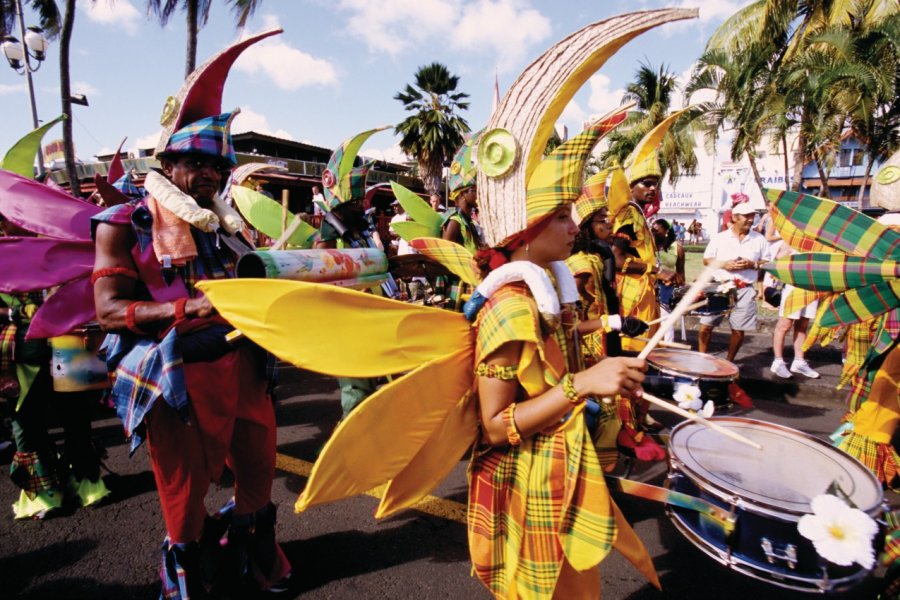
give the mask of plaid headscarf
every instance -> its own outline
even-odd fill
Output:
[[[359,151],[364,142],[372,135],[387,128],[382,127],[366,131],[356,135],[345,141],[333,152],[322,175],[323,191],[326,203],[326,208],[330,210],[343,203],[364,198],[367,175],[369,170],[374,163],[370,162],[358,167],[353,166]]]
[[[459,192],[469,187],[476,185],[477,173],[477,169],[472,160],[473,149],[476,144],[481,131],[470,134],[454,156],[449,171],[448,179],[449,195],[451,200],[455,199]]]
[[[200,119],[183,127],[172,134],[161,156],[173,154],[198,154],[220,158],[233,166],[237,164],[230,129],[232,122],[239,112],[237,108],[234,111]]]
[[[604,170],[584,180],[582,189],[582,193],[576,200],[574,204],[574,217],[576,224],[580,226],[595,213],[603,208],[608,207],[608,201],[606,195],[606,181],[609,174],[609,170]]]

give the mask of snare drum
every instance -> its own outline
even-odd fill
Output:
[[[671,398],[676,384],[690,384],[700,388],[702,401],[711,400],[717,408],[730,406],[730,399],[728,391],[729,384],[736,381],[739,376],[739,369],[735,364],[708,354],[688,350],[674,349],[657,349],[650,352],[647,358],[649,367],[648,372],[650,376],[643,386],[652,393]]]
[[[814,497],[826,493],[835,482],[855,506],[877,520],[882,517],[884,510],[882,489],[877,479],[862,463],[826,442],[797,430],[766,422],[736,417],[716,417],[714,422],[764,446],[762,451],[756,451],[696,422],[686,420],[672,430],[669,444],[670,466],[667,487],[707,501],[730,511],[734,524],[730,527],[696,511],[672,506],[667,507],[667,513],[676,527],[694,545],[720,563],[736,571],[781,587],[799,591],[824,593],[849,589],[866,577],[869,571],[858,565],[841,567],[828,562],[818,556],[811,541],[800,535],[796,526],[801,516],[812,513],[810,503]],[[873,546],[884,536],[875,535]]]
[[[60,392],[73,392],[106,388],[110,386],[106,363],[97,356],[106,335],[99,326],[90,324],[74,330],[70,334],[49,339],[52,352],[51,361],[51,372],[54,390]]]
[[[724,314],[732,310],[735,306],[737,297],[736,288],[733,288],[725,292],[718,291],[718,284],[712,284],[704,287],[698,295],[696,300],[691,304],[704,300],[708,300],[706,305],[690,311],[690,314],[705,316],[711,316]],[[689,290],[690,286],[680,286],[675,289],[669,302],[669,311],[671,312],[678,304]]]

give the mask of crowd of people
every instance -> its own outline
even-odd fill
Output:
[[[392,332],[359,349],[313,323],[289,342],[316,348],[315,365],[340,377],[342,417],[296,506],[299,511],[389,482],[378,513],[383,516],[409,506],[433,489],[469,447],[468,542],[474,573],[495,597],[600,597],[600,563],[615,547],[657,588],[660,584],[649,555],[607,488],[604,477],[621,459],[663,461],[667,451],[652,435],[658,428],[643,392],[650,383],[647,360],[637,357],[687,284],[684,244],[698,244],[705,234],[697,220],[688,225],[659,218],[662,169],[656,147],[672,120],[650,132],[625,163],[584,179],[585,163],[599,141],[625,120],[626,110],[613,111],[549,153],[501,160],[517,147],[545,146],[546,130],[514,115],[549,112],[541,97],[565,105],[554,92],[580,65],[538,61],[518,81],[483,131],[469,138],[453,159],[447,203],[437,194],[419,205],[398,194],[394,227],[397,254],[419,253],[447,268],[443,283],[459,300],[440,311],[390,299],[401,297],[399,283],[388,273],[366,293],[297,284],[302,298],[266,323],[326,301],[335,320]],[[141,197],[83,214],[88,239],[77,238],[95,253],[88,286],[67,292],[73,305],[85,294],[106,337],[102,351],[113,380],[108,392],[133,450],[146,440],[166,530],[160,562],[161,598],[198,598],[247,585],[274,592],[286,589],[293,569],[276,540],[276,508],[270,498],[275,469],[275,415],[271,395],[275,347],[250,333],[264,293],[243,288],[236,303],[216,300],[253,244],[243,217],[219,195],[236,164],[229,126],[236,112],[222,112],[221,95],[229,67],[243,50],[276,31],[246,38],[208,61],[167,107],[156,155],[161,168],[148,172]],[[35,415],[52,399],[47,342],[30,343],[25,333],[41,302],[54,308],[53,297],[22,287],[1,297],[10,310],[0,337],[0,392],[15,406],[13,424],[17,449],[11,474],[23,491],[15,515],[36,518],[59,506],[65,485],[87,506],[107,495],[81,411],[67,424],[65,452],[47,446],[46,427]],[[775,206],[761,233],[753,228],[755,211],[745,195],[737,195],[726,228],[710,236],[702,260],[720,267],[711,296],[726,296],[734,302],[701,318],[698,350],[708,351],[713,331],[726,317],[731,327],[726,359],[735,362],[746,332],[756,330],[765,262],[790,255],[791,245],[778,240]],[[333,153],[313,202],[323,219],[311,252],[386,248],[364,208],[367,165],[355,166],[356,154],[371,130],[348,139]],[[805,336],[817,309],[785,287],[773,342],[773,374],[819,376],[804,360]],[[234,475],[234,498],[211,516],[204,502],[210,484],[219,481],[226,466]],[[626,39],[633,33],[613,23],[577,33],[588,46],[610,34]],[[429,337],[406,330],[409,315],[429,322]],[[422,401],[423,378],[448,383]],[[794,356],[789,368],[784,359],[785,336],[794,330]],[[12,216],[2,222],[5,234],[25,238]],[[732,382],[729,400],[746,406],[747,395]],[[891,389],[895,370],[867,389]],[[396,398],[418,397],[414,415]],[[231,324],[238,315],[248,326],[243,336]],[[409,219],[424,221],[418,229],[401,226]],[[373,457],[370,439],[384,444]],[[371,468],[346,469],[349,460]],[[862,419],[854,433],[866,436]]]

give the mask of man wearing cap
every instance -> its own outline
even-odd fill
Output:
[[[263,589],[274,589],[290,575],[290,565],[275,541],[275,506],[270,502],[275,459],[275,420],[266,378],[267,354],[248,341],[228,342],[225,335],[234,330],[195,286],[202,280],[234,277],[237,258],[250,249],[239,215],[218,196],[236,162],[229,127],[236,112],[220,114],[221,88],[230,66],[244,48],[273,32],[247,39],[216,56],[188,78],[178,100],[170,99],[164,114],[164,130],[157,151],[162,170],[149,172],[144,185],[150,196],[140,202],[115,206],[95,217],[96,259],[92,278],[98,321],[111,334],[106,343],[107,363],[118,375],[111,393],[134,451],[145,436],[168,534],[163,544],[161,598],[200,596],[217,584],[233,587],[252,580]],[[227,463],[235,478],[234,497],[215,519],[208,517],[204,501],[210,482],[218,482]],[[218,88],[218,103],[209,100]],[[227,529],[227,544],[221,544]]]
[[[712,236],[704,254],[704,264],[708,264],[715,260],[723,263],[724,274],[716,279],[732,279],[737,288],[737,298],[735,306],[728,317],[732,330],[726,360],[733,361],[743,342],[745,331],[757,329],[757,298],[762,296],[761,285],[759,281],[759,269],[766,251],[766,241],[764,237],[751,229],[754,219],[755,209],[746,201],[742,201],[732,208],[732,222],[730,227]],[[702,317],[699,338],[699,352],[707,352],[713,329],[723,320],[724,315]]]

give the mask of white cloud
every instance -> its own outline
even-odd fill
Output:
[[[0,96],[5,95],[18,93],[22,93],[26,92],[26,86],[23,82],[19,84],[0,84]]]
[[[348,20],[349,34],[365,41],[370,50],[384,52],[394,56],[411,47],[417,42],[436,37],[444,37],[458,17],[460,3],[449,0],[382,0],[375,2],[368,0],[339,0],[338,8],[350,13]]]
[[[697,20],[692,19],[666,24],[662,29],[666,35],[671,35],[677,32],[682,32],[687,29],[698,29],[698,22],[701,27],[712,23],[717,26],[739,10],[752,2],[752,0],[682,0],[672,8],[699,8],[699,16]]]
[[[137,138],[131,146],[131,151],[135,152],[140,149],[155,149],[158,142],[161,131],[157,131]]]
[[[251,131],[284,139],[291,140],[295,139],[291,134],[282,129],[272,129],[266,116],[261,113],[255,111],[249,106],[241,107],[241,111],[235,118],[232,124],[231,130],[233,134],[242,133]]]
[[[95,2],[78,4],[78,8],[84,12],[90,21],[122,29],[130,35],[135,35],[142,15],[129,0],[100,0]]]
[[[495,56],[498,70],[506,72],[520,64],[532,44],[543,41],[551,32],[551,22],[538,11],[527,7],[521,0],[479,0],[464,7],[462,16],[453,31],[450,43],[458,50],[466,50]]]
[[[301,51],[275,38],[269,38],[246,49],[236,61],[234,68],[251,74],[259,72],[265,73],[277,87],[283,90],[293,91],[305,86],[324,85],[335,85],[338,79],[336,67],[328,60],[316,57]],[[277,25],[277,18],[267,15],[264,19],[267,28]]]
[[[371,51],[384,53],[394,56],[419,46],[424,42],[447,45],[461,53],[495,56],[498,69],[504,73],[519,65],[532,45],[545,39],[551,32],[551,21],[524,0],[382,0],[376,3],[369,0],[340,0],[338,7],[348,14],[347,24],[350,35],[363,40]]]
[[[75,81],[71,83],[71,92],[75,94],[85,94],[89,99],[92,97],[100,97],[102,94],[99,89],[87,82],[83,81]]]
[[[622,87],[611,91],[610,86],[611,81],[609,77],[601,73],[597,73],[588,80],[591,92],[588,104],[589,108],[599,116],[607,113],[621,105],[622,98],[625,91]]]
[[[366,158],[402,164],[407,162],[411,159],[400,149],[399,142],[395,141],[392,145],[386,148],[371,148],[367,147],[360,153]]]
[[[673,110],[685,107],[687,104],[687,99],[684,94],[684,90],[689,81],[693,71],[694,64],[677,76],[677,81],[678,87],[672,99],[671,105]],[[698,104],[704,102],[715,102],[717,98],[717,93],[713,90],[700,90],[692,95],[690,99],[692,104]]]
[[[569,138],[581,132],[584,128],[584,124],[587,116],[585,112],[575,100],[571,100],[565,108],[557,121],[555,125],[559,133],[564,125],[567,129]]]

